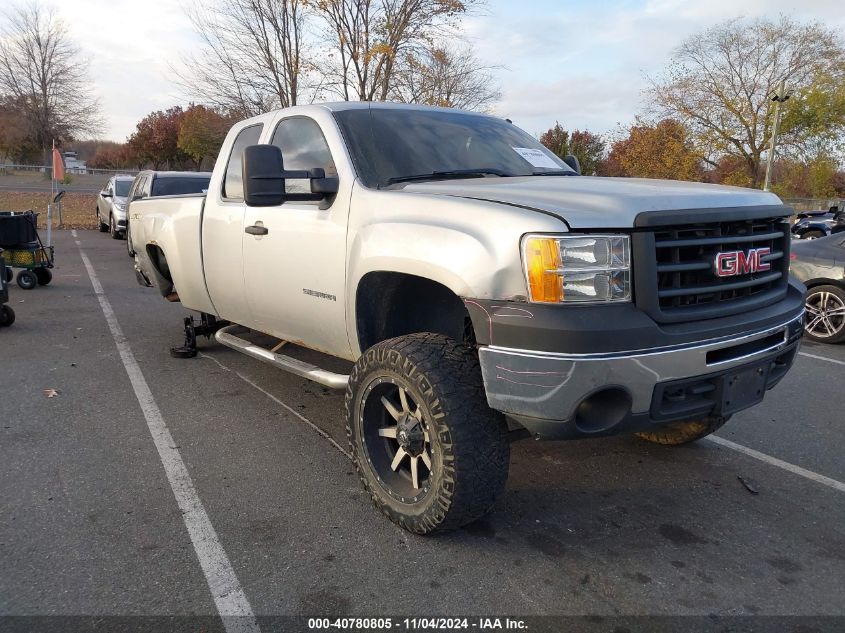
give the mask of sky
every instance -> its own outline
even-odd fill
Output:
[[[840,0],[519,0],[488,0],[485,8],[464,20],[462,29],[483,64],[495,67],[494,77],[501,86],[502,97],[493,110],[529,132],[539,134],[559,121],[566,128],[608,133],[630,122],[646,105],[643,93],[647,76],[657,74],[665,66],[674,48],[688,35],[729,18],[788,15],[798,19],[819,21],[845,35],[845,14]],[[131,133],[139,119],[148,113],[187,101],[173,80],[172,67],[198,44],[179,0],[74,0],[54,5],[85,54],[106,123],[103,138],[122,142]]]

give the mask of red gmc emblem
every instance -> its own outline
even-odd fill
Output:
[[[744,251],[734,251],[720,252],[715,255],[714,266],[715,274],[720,277],[725,277],[751,273],[767,271],[771,269],[771,264],[762,260],[763,257],[770,254],[771,250],[767,247],[763,247]]]

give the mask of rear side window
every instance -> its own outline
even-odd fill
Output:
[[[258,144],[263,125],[259,124],[244,128],[239,132],[234,141],[227,165],[226,170],[222,193],[223,197],[232,200],[243,200],[242,165],[242,154],[245,147]]]
[[[141,196],[143,189],[144,176],[138,176],[133,182],[130,191],[130,200],[137,197]]]
[[[285,169],[293,171],[308,170],[320,167],[325,170],[326,176],[337,177],[337,171],[326,141],[319,126],[314,120],[304,117],[294,117],[280,121],[273,135],[272,143],[282,150],[283,160]],[[293,193],[310,193],[310,181],[306,179],[287,179],[286,184],[286,191]]]
[[[151,196],[160,196],[188,194],[206,192],[208,188],[209,181],[209,177],[163,177],[159,176],[153,183]]]

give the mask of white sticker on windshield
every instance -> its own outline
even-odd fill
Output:
[[[538,149],[518,147],[513,147],[512,149],[529,162],[532,166],[553,169],[561,169],[561,167],[542,151]]]

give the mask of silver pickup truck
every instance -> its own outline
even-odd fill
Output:
[[[220,343],[332,388],[344,389],[348,440],[362,482],[376,506],[401,527],[420,534],[458,527],[488,513],[506,483],[512,437],[563,439],[629,434],[670,446],[693,441],[716,431],[736,412],[759,403],[792,365],[802,333],[803,286],[788,277],[790,210],[774,195],[758,191],[685,182],[582,177],[574,161],[562,161],[506,119],[447,109],[376,103],[342,103],[293,107],[240,122],[227,134],[206,195],[164,197],[134,202],[131,209],[132,240],[139,280],[202,315],[202,329]],[[252,331],[354,362],[349,375],[335,373],[252,342]]]

